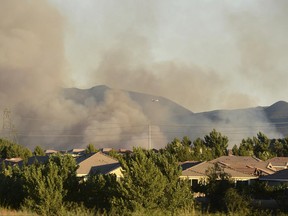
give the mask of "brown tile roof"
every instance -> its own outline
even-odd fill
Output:
[[[86,149],[72,149],[67,152],[71,153],[81,153],[85,152]]]
[[[215,162],[214,163],[210,162],[202,162],[183,171],[181,177],[188,177],[193,178],[193,177],[198,179],[207,177],[206,176],[206,170],[213,167]],[[232,179],[251,179],[256,178],[255,176],[237,171],[230,168],[222,165],[223,164],[219,164],[223,169],[224,167],[224,172],[230,174]]]
[[[46,150],[45,149],[45,154],[53,154],[58,153],[58,151],[50,149]]]
[[[81,157],[78,159],[76,161],[79,166],[77,170],[77,175],[82,176],[87,175],[90,173],[96,173],[98,172],[102,174],[106,174],[120,167],[120,163],[115,159],[102,153],[103,152],[96,152],[98,153],[91,154]]]
[[[230,155],[232,156],[222,156],[213,160],[209,161],[212,163],[219,163],[225,166],[240,172],[245,173],[250,175],[254,175],[255,170],[261,171],[261,174],[271,174],[275,172],[277,170],[270,169],[272,168],[267,167],[267,162],[265,162],[255,157],[249,156],[236,156]]]
[[[266,160],[266,162],[271,164],[271,166],[279,169],[279,168],[282,169],[280,168],[284,169],[287,168],[288,162],[288,157],[276,157]]]

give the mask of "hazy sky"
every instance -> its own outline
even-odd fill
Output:
[[[68,61],[69,74],[74,83],[70,84],[81,88],[87,88],[95,85],[106,84],[111,87],[139,91],[164,96],[173,100],[196,112],[215,109],[246,107],[261,105],[270,105],[279,100],[288,100],[286,92],[288,57],[288,1],[284,0],[233,0],[181,0],[177,1],[171,0],[78,0],[72,1],[50,0],[60,11],[64,19],[65,27],[65,54]]]
[[[166,97],[196,112],[218,109],[239,108],[271,104],[279,100],[288,100],[286,92],[288,57],[288,0],[281,0],[240,0],[210,0],[100,0],[0,0],[0,109],[9,108],[13,111],[13,123],[23,144],[31,146],[40,145],[61,148],[67,145],[84,146],[89,143],[95,143],[100,147],[109,138],[114,138],[113,145],[123,144],[130,147],[136,144],[143,146],[147,145],[149,127],[144,126],[143,130],[135,131],[135,125],[147,124],[149,120],[140,106],[127,95],[116,90],[107,92],[103,102],[99,104],[93,97],[85,99],[84,105],[61,96],[60,91],[62,86],[85,88],[105,84],[112,88],[132,90]],[[249,125],[249,134],[239,133],[239,122],[232,119],[229,127],[234,128],[239,135],[246,137],[259,131],[254,122],[266,122],[264,113],[254,118],[239,116],[245,128]],[[170,118],[164,114],[166,106],[159,104],[162,108],[156,109],[152,108],[154,113],[163,119]],[[166,143],[167,138],[160,128],[155,128],[162,141],[161,145]],[[102,127],[112,122],[123,127]],[[6,135],[12,132],[10,128],[0,134]],[[268,129],[273,132],[273,128]]]

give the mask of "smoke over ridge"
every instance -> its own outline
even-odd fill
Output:
[[[97,147],[104,147],[101,142],[110,139],[109,146],[116,147],[147,146],[148,126],[152,122],[144,113],[141,107],[127,95],[120,91],[107,91],[104,100],[100,103],[93,98],[87,98],[83,105],[61,95],[61,87],[76,84],[67,59],[65,36],[69,23],[66,16],[53,6],[52,1],[40,0],[8,0],[0,0],[0,94],[1,108],[10,107],[13,112],[13,120],[22,143],[29,147],[48,144],[43,148],[51,148],[84,147],[90,142],[95,143]],[[257,104],[258,100],[255,95],[237,90],[231,92],[234,83],[229,80],[235,75],[227,74],[221,74],[214,69],[194,62],[189,63],[175,59],[156,60],[154,53],[158,51],[153,49],[155,44],[161,44],[162,35],[158,35],[159,39],[151,42],[151,35],[157,37],[156,29],[161,28],[165,18],[158,20],[157,15],[161,1],[148,1],[140,5],[127,1],[135,11],[130,13],[136,17],[135,21],[129,21],[131,17],[127,16],[120,17],[127,11],[124,4],[115,9],[115,18],[107,15],[101,17],[105,24],[101,28],[108,36],[108,40],[100,37],[95,39],[91,45],[96,51],[85,53],[88,59],[95,62],[92,69],[87,72],[81,71],[78,76],[84,76],[93,83],[107,84],[113,88],[135,90],[168,97],[184,106],[198,110],[209,109],[216,104],[220,107],[226,107],[230,108],[243,107]],[[232,30],[237,36],[237,43],[240,51],[241,63],[239,67],[243,73],[240,77],[253,77],[259,89],[264,89],[261,82],[257,80],[263,72],[268,73],[274,68],[273,63],[279,54],[286,55],[284,51],[279,53],[278,45],[271,47],[269,40],[270,33],[264,32],[261,38],[257,38],[257,28],[264,29],[265,25],[256,17],[256,22],[246,25],[248,21],[238,14],[228,14],[232,19],[228,25],[237,25]],[[163,146],[168,141],[160,127],[154,125],[153,129],[161,139],[161,144],[154,143],[155,148]],[[264,85],[273,85],[273,80],[270,75],[263,79]],[[156,112],[165,119],[166,115],[165,107],[161,106]],[[279,66],[274,71],[278,76],[283,77],[283,69]],[[239,28],[245,24],[246,31],[239,33]],[[80,48],[77,55],[81,61],[83,55]],[[124,27],[118,27],[119,23],[115,23],[116,16]],[[209,50],[204,47],[202,55],[205,57]],[[275,27],[275,31],[282,32],[281,25]],[[83,48],[89,49],[83,40]],[[190,41],[193,46],[189,44],[192,53],[194,44]],[[179,25],[184,17],[176,21]],[[107,5],[102,4],[104,12]],[[72,31],[77,36],[77,29]],[[274,9],[279,11],[280,6]],[[260,117],[265,120],[265,115]],[[280,13],[285,14],[285,10]]]

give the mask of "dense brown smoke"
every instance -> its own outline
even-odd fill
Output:
[[[14,123],[20,139],[23,144],[32,148],[36,145],[41,145],[46,149],[50,148],[65,149],[76,147],[84,147],[89,143],[93,143],[98,147],[123,147],[140,146],[147,147],[150,120],[143,112],[141,107],[121,91],[107,91],[103,102],[99,104],[94,98],[87,98],[84,104],[77,103],[61,96],[60,91],[62,86],[73,85],[72,79],[66,59],[64,41],[66,21],[61,13],[46,0],[0,0],[0,92],[1,110],[8,106],[12,111]],[[115,17],[108,14],[103,18],[105,24],[101,28],[108,39],[102,38],[95,38],[98,50],[95,55],[95,66],[90,72],[88,79],[97,84],[106,84],[113,88],[133,90],[167,97],[195,111],[208,110],[216,104],[220,107],[233,108],[254,105],[258,102],[254,95],[232,90],[230,79],[235,75],[227,73],[223,75],[211,68],[193,63],[184,63],[176,59],[159,61],[153,57],[153,45],[161,42],[161,35],[157,35],[156,29],[161,27],[156,18],[155,8],[160,6],[153,1],[139,4],[132,4],[134,20],[128,16],[120,17],[127,9],[124,4],[115,8]],[[245,82],[252,77],[260,89],[262,84],[258,79],[263,71],[269,75],[263,81],[264,85],[272,85],[271,73],[272,69],[279,77],[283,76],[282,68],[275,68],[273,64],[281,53],[278,45],[271,45],[269,38],[272,33],[262,32],[266,27],[258,16],[241,34],[237,31],[248,23],[249,16],[243,18],[241,14],[231,14],[232,21],[241,53],[241,61],[240,68]],[[167,141],[160,128],[154,125],[153,130],[162,141],[151,145],[156,148],[163,147]],[[167,112],[163,106],[153,112],[165,120]],[[121,24],[130,21],[128,27],[123,30]],[[154,37],[159,36],[159,41],[151,41],[150,34]],[[281,31],[280,25],[275,27],[280,36]],[[208,52],[203,46],[203,53]],[[91,59],[94,55],[86,56]],[[262,119],[266,116],[257,116]]]
[[[124,147],[140,146],[147,147],[148,120],[139,107],[125,94],[115,91],[107,92],[103,104],[97,104],[94,98],[88,98],[84,104],[78,104],[68,99],[63,98],[60,93],[61,87],[68,83],[70,75],[67,70],[67,65],[64,54],[64,19],[54,7],[44,0],[26,0],[20,1],[16,0],[6,1],[2,0],[0,10],[0,91],[1,111],[8,107],[12,112],[11,120],[15,126],[18,138],[22,144],[32,148],[36,145],[40,145],[45,148],[67,149],[75,147],[84,147],[92,142],[97,147],[119,147],[119,143]],[[134,125],[139,125],[143,126],[135,129]]]

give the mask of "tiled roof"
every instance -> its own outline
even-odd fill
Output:
[[[214,163],[210,162],[202,162],[183,171],[181,176],[184,177],[184,176],[189,177],[202,178],[206,177],[206,170],[213,167],[215,162]],[[247,179],[256,178],[252,175],[240,172],[236,170],[234,170],[228,167],[222,166],[224,165],[219,164],[223,169],[224,167],[224,172],[230,174],[232,178],[237,179]]]
[[[51,154],[58,153],[58,151],[50,149],[46,150],[45,149],[45,154]]]
[[[17,164],[24,159],[20,158],[17,158],[3,159],[0,158],[0,163],[1,165],[4,161],[5,166],[12,166]],[[1,166],[0,169],[1,171]]]
[[[106,155],[101,152],[96,152],[98,153],[91,154],[87,156],[81,157],[80,158],[76,160],[79,167],[77,170],[77,175],[83,176],[84,175],[88,175],[89,173],[93,173],[97,172],[102,174],[106,174],[120,167],[120,163],[118,161],[111,157]]]
[[[267,162],[265,162],[255,157],[249,156],[236,156],[230,155],[232,156],[222,156],[211,161],[209,162],[214,163],[219,163],[225,166],[240,172],[252,175],[254,174],[255,170],[260,170],[262,174],[271,174],[277,171],[267,167]]]
[[[49,156],[31,156],[33,157],[29,157],[26,163],[26,161],[21,161],[18,163],[19,167],[21,167],[25,164],[26,165],[31,165],[35,163],[43,164],[48,162],[49,158]]]
[[[283,168],[286,167],[287,167],[288,161],[288,157],[276,157],[269,159],[265,162],[270,163],[274,168],[275,166],[278,167],[282,166]]]
[[[288,169],[286,169],[278,171],[273,174],[265,176],[261,176],[259,179],[265,181],[273,181],[288,182]]]
[[[202,162],[196,161],[186,161],[184,162],[179,163],[179,164],[181,167],[183,171],[187,169],[200,163]]]
[[[80,153],[85,152],[85,149],[72,149],[67,152],[71,153]]]

